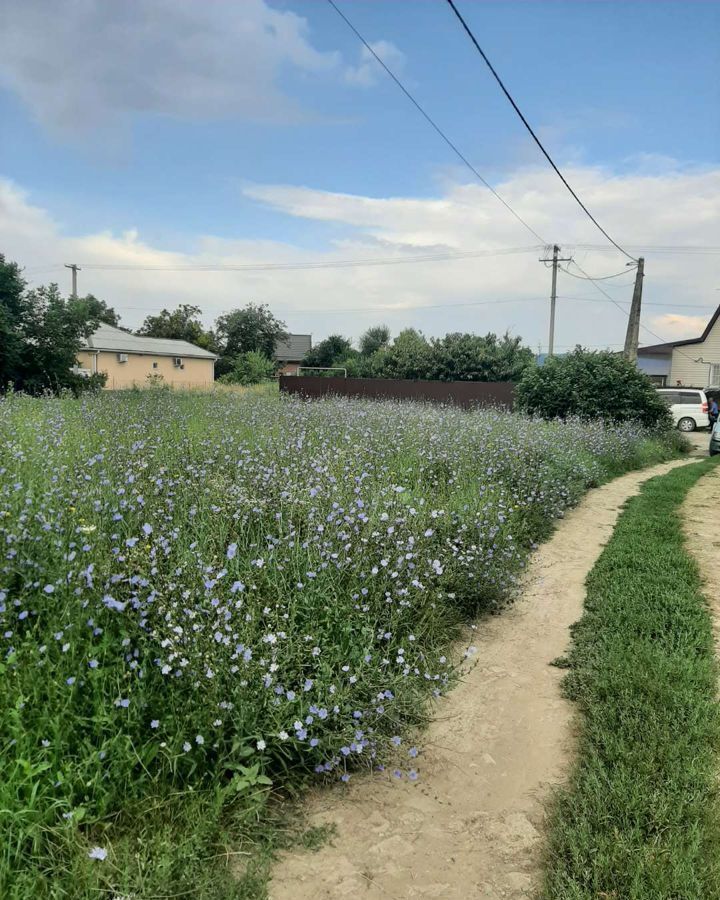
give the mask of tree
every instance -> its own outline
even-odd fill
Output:
[[[343,359],[353,352],[350,340],[340,335],[335,334],[330,336],[317,344],[304,358],[302,365],[309,367],[327,368],[336,365],[337,361]]]
[[[254,351],[261,353],[269,359],[273,359],[278,341],[286,339],[288,335],[286,324],[275,318],[266,304],[258,305],[251,303],[241,309],[237,309],[218,318],[215,325],[223,356],[235,358],[238,354]]]
[[[234,358],[232,369],[219,379],[223,384],[230,384],[251,385],[260,383],[273,377],[275,370],[275,363],[264,355],[256,351],[249,351]]]
[[[507,332],[501,339],[492,333],[481,336],[468,333],[449,333],[444,338],[432,340],[432,360],[430,371],[430,378],[445,381],[459,380],[476,381],[519,381],[526,369],[533,364],[533,354],[530,349],[522,346],[520,337],[511,337]]]
[[[202,312],[196,305],[182,304],[171,312],[164,308],[158,315],[146,317],[141,327],[137,333],[143,336],[168,339],[183,340],[208,350],[214,350],[216,343],[214,333],[205,330],[200,319]]]
[[[28,308],[21,334],[23,348],[19,365],[14,378],[15,387],[31,393],[68,388],[77,392],[86,387],[95,386],[96,378],[91,383],[71,371],[76,364],[78,354],[82,347],[82,339],[87,337],[99,326],[98,318],[87,318],[87,307],[74,299],[66,300],[62,297],[56,284],[41,286],[27,294]]]
[[[21,360],[23,349],[23,333],[29,310],[27,299],[25,293],[26,283],[17,264],[13,262],[6,262],[5,257],[0,253],[0,390],[4,390],[8,383],[15,383]]]
[[[100,386],[104,380],[104,376],[94,376],[88,379],[72,372],[84,339],[98,327],[100,315],[109,311],[106,305],[94,298],[62,298],[56,283],[29,291],[17,265],[0,255],[0,391],[10,385],[14,389],[34,393],[50,390],[70,389],[77,393],[83,390]]]
[[[368,328],[361,337],[359,342],[360,352],[363,356],[371,356],[378,351],[386,348],[390,339],[390,331],[388,327],[384,325],[379,325]]]
[[[79,308],[79,314],[89,320],[107,324],[115,327],[119,327],[120,321],[120,317],[113,308],[108,306],[106,302],[97,298],[93,294],[89,294],[84,297],[72,299],[72,303]]]
[[[408,328],[399,333],[389,348],[377,351],[373,358],[373,368],[377,377],[416,379],[426,379],[430,377],[432,361],[432,353],[431,346],[423,334],[412,328]]]
[[[620,421],[634,421],[650,427],[668,427],[672,424],[669,410],[646,375],[621,355],[606,351],[596,352],[577,348],[574,352],[562,357],[555,356],[547,359],[544,365],[527,369],[517,389],[518,406],[526,412],[548,418],[575,416]]]

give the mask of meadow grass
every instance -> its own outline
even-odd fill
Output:
[[[133,897],[260,898],[271,855],[290,841],[316,842],[318,833],[283,819],[283,800],[297,795],[308,780],[349,779],[357,769],[382,766],[391,757],[401,778],[418,778],[418,761],[403,735],[426,720],[429,701],[447,691],[456,671],[447,654],[461,624],[510,598],[532,547],[587,488],[623,471],[669,457],[679,451],[674,435],[655,435],[631,425],[544,423],[494,411],[472,412],[410,404],[331,400],[306,403],[262,391],[183,393],[160,390],[112,393],[72,400],[10,396],[0,402],[0,641],[0,743],[0,897]]]
[[[580,712],[578,756],[569,786],[558,795],[551,818],[545,896],[550,900],[596,900],[601,897],[622,900],[708,900],[720,897],[720,811],[717,788],[720,715],[717,699],[717,670],[710,614],[702,594],[698,569],[685,548],[679,509],[690,487],[715,463],[707,462],[681,468],[648,482],[623,513],[612,538],[589,576],[584,616],[574,628],[566,688]]]

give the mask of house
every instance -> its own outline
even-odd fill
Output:
[[[208,387],[213,384],[216,355],[185,341],[138,336],[106,324],[101,324],[84,342],[84,347],[78,354],[78,369],[87,374],[102,372],[107,374],[106,389],[119,389],[146,385],[156,380],[166,384],[187,388]]]
[[[638,348],[637,366],[643,371],[659,386],[690,386],[703,388],[720,386],[720,305],[708,323],[702,335],[698,338],[681,340]]]
[[[277,342],[275,350],[275,359],[280,365],[279,374],[297,374],[297,371],[307,353],[312,349],[312,342],[311,335],[294,334],[290,334],[286,340],[282,340]]]

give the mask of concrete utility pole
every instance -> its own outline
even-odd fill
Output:
[[[636,362],[638,349],[642,294],[644,274],[644,257],[639,257],[637,263],[636,278],[634,287],[631,308],[627,328],[624,349],[624,355],[627,360],[632,362]]]
[[[553,355],[554,343],[555,317],[557,275],[558,263],[564,261],[569,262],[572,258],[559,258],[560,247],[556,243],[553,247],[553,254],[552,259],[539,259],[542,263],[552,262],[552,277],[551,296],[550,319],[549,333],[548,354],[549,357]]]
[[[65,267],[72,270],[72,297],[77,299],[77,272],[82,270],[75,264],[65,264]]]

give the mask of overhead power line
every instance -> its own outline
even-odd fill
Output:
[[[517,220],[545,246],[549,243],[533,229],[491,185],[470,162],[457,146],[445,133],[420,104],[396,75],[392,71],[358,30],[339,8],[333,0],[326,0],[330,5],[400,89],[424,118],[463,163]]]
[[[612,279],[623,275],[627,275],[629,271],[637,267],[627,268],[627,267],[619,272],[610,275],[602,276],[594,276],[590,279],[583,275],[577,275],[565,267],[560,266],[561,271],[574,278],[582,280],[587,280],[602,281]]]
[[[287,271],[380,266],[470,259],[526,253],[539,251],[542,245],[534,245],[525,247],[503,248],[485,251],[459,251],[403,257],[387,257],[335,260],[301,263],[253,263],[233,265],[227,264],[151,265],[111,263],[86,263],[82,265],[87,269],[113,271],[221,272],[226,271]]]
[[[720,253],[720,246],[678,245],[648,246],[646,245],[626,245],[631,249],[635,249],[641,252],[647,253],[670,254],[687,254],[691,255],[700,254],[713,254]],[[601,251],[605,252],[612,249],[604,245],[584,243],[567,243],[563,246],[574,249]]]
[[[630,319],[630,312],[622,307],[619,302],[612,298],[596,280],[590,277],[581,267],[577,262],[571,263],[576,266],[596,288],[602,294],[625,315]],[[661,343],[669,343],[665,339],[640,322],[639,327],[641,328]],[[685,352],[675,348],[678,354],[694,361],[693,357]]]
[[[508,100],[537,145],[551,166],[578,204],[602,234],[607,238],[610,243],[631,260],[636,260],[621,245],[617,243],[599,223],[586,206],[564,176],[530,125],[475,37],[472,31],[452,0],[446,0],[458,19],[467,34],[489,69]]]

